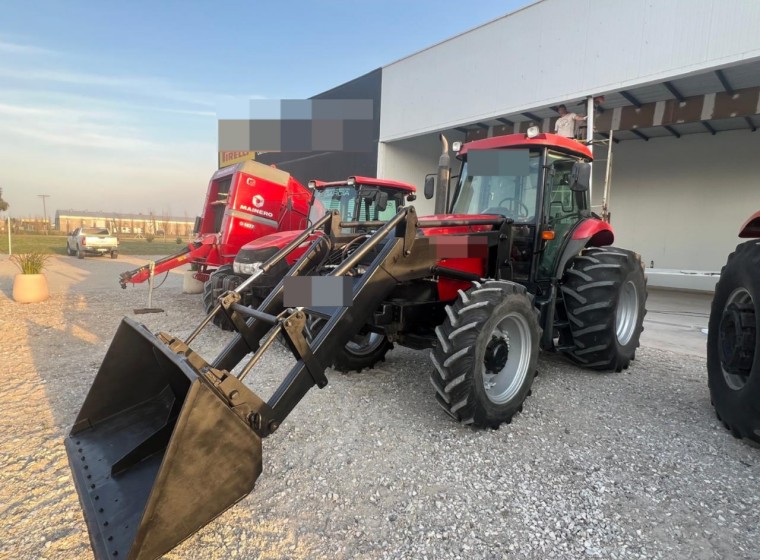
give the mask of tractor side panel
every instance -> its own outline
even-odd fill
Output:
[[[225,221],[223,225],[221,243],[221,255],[233,257],[244,244],[252,240],[278,231],[281,215],[284,209],[284,204],[286,189],[284,185],[271,182],[265,179],[241,172],[235,175],[228,205],[225,211]]]
[[[459,259],[443,259],[438,262],[440,266],[460,271],[473,273],[483,277],[485,272],[484,260],[481,258],[463,258]],[[456,299],[459,289],[465,291],[471,287],[470,282],[445,278],[440,278],[438,282],[438,294],[439,300],[446,302]]]
[[[224,213],[230,190],[237,166],[236,165],[220,169],[211,177],[207,190],[200,226],[197,233],[199,237],[209,234],[217,234],[221,232],[224,219]]]

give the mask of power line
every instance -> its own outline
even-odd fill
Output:
[[[49,226],[47,218],[46,207],[46,199],[50,197],[50,195],[36,195],[41,198],[43,203],[43,214],[45,222],[45,226],[44,226],[46,235],[48,232],[48,226]]]

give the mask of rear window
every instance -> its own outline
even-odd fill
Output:
[[[83,228],[82,232],[86,235],[109,235],[109,233],[108,229],[102,228]]]

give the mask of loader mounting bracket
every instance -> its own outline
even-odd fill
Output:
[[[290,347],[296,358],[302,360],[314,382],[319,388],[323,388],[327,385],[328,381],[324,371],[325,368],[318,362],[303,334],[306,323],[306,315],[303,310],[297,310],[290,317],[283,321],[283,333],[288,342]]]
[[[273,414],[271,407],[240,380],[229,372],[211,367],[203,358],[192,350],[181,340],[162,332],[158,336],[172,351],[185,357],[193,368],[198,372],[199,378],[203,381],[244,421],[249,424],[260,437],[265,437],[275,431],[279,427],[276,422],[272,420]]]

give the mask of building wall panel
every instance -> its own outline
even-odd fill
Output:
[[[655,83],[707,69],[760,59],[760,3],[753,0],[544,0],[389,65],[383,68],[380,134],[381,141],[401,139],[582,97],[591,93],[603,93]]]

